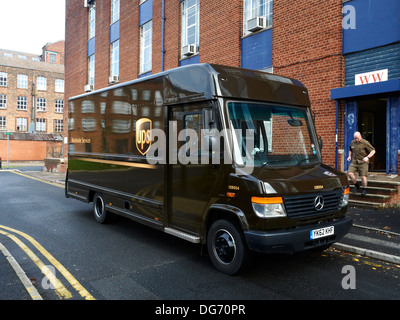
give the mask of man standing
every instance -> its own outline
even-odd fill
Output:
[[[366,195],[367,180],[368,168],[368,164],[370,159],[375,153],[375,149],[367,140],[363,139],[360,132],[354,132],[354,139],[350,145],[349,156],[346,161],[351,161],[348,171],[350,178],[355,185],[353,192],[357,192],[360,187],[359,183],[356,180],[355,173],[358,172],[361,178],[362,187],[361,195]]]

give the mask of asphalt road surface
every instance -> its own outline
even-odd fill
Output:
[[[281,300],[318,299],[330,300],[379,299],[400,299],[400,266],[330,249],[320,253],[307,252],[291,255],[255,255],[252,265],[240,276],[227,276],[215,270],[208,257],[201,255],[199,246],[120,217],[110,225],[98,225],[92,217],[91,205],[65,198],[62,187],[41,182],[16,173],[2,171],[0,175],[0,242],[15,260],[41,298],[45,300],[152,300],[149,312],[169,312],[161,302],[167,300],[193,300],[197,301],[222,300],[236,301],[277,299]],[[2,251],[0,255],[0,300],[32,300],[28,289],[21,282]],[[201,312],[199,306],[190,312]]]

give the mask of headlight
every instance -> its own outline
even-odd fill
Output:
[[[285,217],[286,213],[283,205],[283,201],[282,197],[253,197],[251,198],[253,209],[258,216],[264,218]]]
[[[342,200],[341,207],[347,206],[349,201],[350,188],[348,187],[344,189],[344,192]]]

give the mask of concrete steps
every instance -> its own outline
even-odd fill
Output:
[[[376,180],[368,180],[367,193],[362,197],[360,188],[356,193],[353,192],[354,184],[349,180],[350,188],[350,195],[349,204],[355,206],[360,207],[371,208],[380,209],[378,208],[397,207],[400,203],[400,182],[396,181]],[[361,180],[358,180],[358,181],[361,186]]]

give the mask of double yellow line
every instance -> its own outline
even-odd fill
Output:
[[[15,234],[19,235],[26,239],[58,270],[71,285],[85,300],[96,300],[68,271],[63,265],[59,262],[43,247],[32,237],[20,231],[6,226],[0,225],[0,234],[5,235],[16,243],[29,257],[33,261],[46,277],[51,284],[58,296],[62,299],[68,299],[72,298],[72,294],[53,273],[28,246],[25,245]],[[27,287],[27,291],[34,300],[35,296]]]

